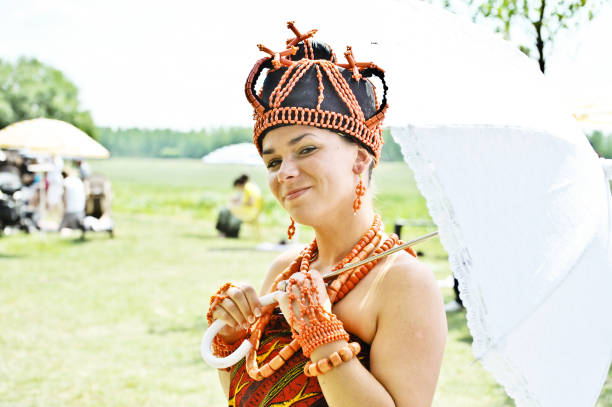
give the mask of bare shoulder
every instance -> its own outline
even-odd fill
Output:
[[[383,298],[389,298],[388,294],[393,293],[400,292],[404,294],[411,292],[423,292],[423,294],[432,294],[439,295],[439,289],[434,274],[428,266],[414,257],[405,252],[400,252],[393,255],[386,261],[382,265],[380,280],[380,288],[384,294]]]
[[[270,267],[263,282],[260,294],[264,294],[268,292],[273,283],[275,278],[288,267],[295,258],[301,253],[302,247],[293,247],[283,252],[275,258]]]
[[[410,310],[410,315],[425,315],[422,313],[439,316],[443,308],[443,299],[437,282],[434,275],[429,266],[405,252],[401,252],[393,255],[383,263],[379,272],[376,296],[378,315],[384,314],[388,316],[389,310]]]

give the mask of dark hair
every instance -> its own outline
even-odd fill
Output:
[[[67,178],[69,175],[69,174],[66,170],[62,170],[61,173],[61,174],[63,178]]]
[[[244,174],[241,175],[241,176],[234,180],[233,187],[245,185],[244,184],[249,181],[249,179],[248,175]]]

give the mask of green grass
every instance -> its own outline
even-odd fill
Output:
[[[242,281],[258,286],[275,253],[254,251],[255,241],[248,238],[237,240],[219,240],[213,227],[214,211],[231,192],[231,180],[242,171],[236,166],[210,167],[193,160],[140,160],[115,159],[93,163],[94,169],[108,174],[113,181],[116,236],[113,240],[103,234],[92,235],[84,242],[55,234],[13,235],[0,238],[0,406],[224,406],[224,400],[214,370],[203,363],[199,355],[199,342],[206,325],[203,317],[210,295],[225,281]],[[462,312],[448,315],[449,337],[435,401],[435,406],[513,406],[513,402],[478,363],[472,363],[471,338]],[[378,207],[390,230],[394,218],[423,218],[427,216],[425,204],[404,164],[386,164],[377,169]],[[279,239],[286,229],[288,219],[266,191],[265,235]],[[449,271],[444,252],[437,240],[422,247],[426,254],[423,260],[430,265],[438,278],[445,278]],[[598,407],[612,406],[612,382],[609,377]],[[265,191],[264,169],[248,168],[249,172]],[[404,237],[416,236],[426,232],[428,228],[407,228]],[[304,228],[301,239],[305,241],[313,235]],[[451,289],[442,289],[447,301],[452,297]]]

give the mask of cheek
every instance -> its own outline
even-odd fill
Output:
[[[277,181],[277,177],[272,173],[268,173],[267,179],[269,188],[272,193],[277,199],[277,201],[279,197],[278,194],[279,189],[279,185]]]

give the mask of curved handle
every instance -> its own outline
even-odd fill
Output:
[[[213,355],[211,348],[213,340],[218,333],[226,324],[223,320],[217,320],[212,323],[203,336],[201,344],[201,354],[203,359],[211,366],[219,369],[233,366],[246,356],[253,346],[248,340],[244,340],[242,344],[231,354],[226,357],[221,358]],[[259,299],[263,306],[271,305],[276,303],[275,295],[280,292],[274,292],[264,296]]]

